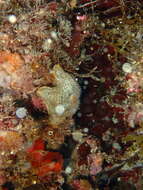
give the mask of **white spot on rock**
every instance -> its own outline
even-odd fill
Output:
[[[83,131],[84,133],[88,133],[89,129],[88,128],[84,128]]]
[[[130,63],[124,63],[122,67],[122,70],[126,73],[131,73],[132,71],[132,67]]]
[[[22,107],[21,107],[17,109],[16,112],[16,116],[21,119],[27,116],[27,112],[26,108]]]
[[[44,41],[42,46],[43,50],[47,51],[50,50],[53,42],[51,38],[49,38]]]
[[[11,24],[15,24],[17,21],[17,17],[14,15],[10,15],[8,16],[8,20]]]
[[[67,174],[71,174],[72,172],[72,168],[68,166],[65,170],[66,175]]]
[[[51,37],[55,40],[59,39],[58,38],[57,32],[53,31],[51,31]]]

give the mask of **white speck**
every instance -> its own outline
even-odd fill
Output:
[[[51,38],[49,38],[45,40],[42,46],[43,50],[47,51],[47,50],[51,49],[52,42],[53,42]]]
[[[1,152],[1,155],[4,155],[5,153],[6,152]]]
[[[130,36],[135,37],[135,34],[133,33],[130,34],[132,35]]]
[[[101,23],[101,27],[105,28],[105,23]]]
[[[65,108],[64,105],[60,104],[56,106],[55,109],[56,114],[61,115],[65,112]]]
[[[21,107],[17,109],[16,112],[16,116],[21,119],[25,117],[26,117],[27,113],[27,112],[26,108],[22,107]]]
[[[17,19],[15,15],[10,15],[8,16],[8,20],[11,24],[15,24],[17,21]]]
[[[105,53],[109,52],[108,51],[108,48],[104,48],[103,51]]]
[[[119,177],[118,176],[117,181],[121,181],[121,178]]]
[[[84,29],[83,33],[86,34],[89,32],[85,30]]]
[[[53,31],[51,31],[51,37],[55,40],[57,40],[58,39],[57,32]]]
[[[88,128],[84,128],[83,131],[83,132],[88,133],[89,129]]]
[[[96,104],[97,102],[96,98],[95,100],[94,98],[93,103]]]
[[[122,67],[122,70],[126,73],[131,73],[132,71],[132,67],[130,63],[124,63]]]
[[[68,166],[65,170],[66,175],[67,174],[71,174],[72,170],[72,168]]]
[[[77,15],[77,18],[76,16],[77,20],[81,20],[82,21],[86,19],[87,18],[86,15],[82,15],[81,17],[81,15]]]
[[[88,85],[89,83],[86,79],[84,82],[84,85]]]

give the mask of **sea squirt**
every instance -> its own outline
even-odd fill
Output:
[[[56,124],[57,125],[64,122],[66,119],[70,119],[74,115],[77,110],[79,105],[80,91],[80,87],[76,80],[73,77],[73,76],[63,70],[61,66],[57,64],[57,65],[54,66],[50,73],[50,74],[54,76],[55,79],[53,87],[46,86],[40,87],[37,91],[37,95],[42,99],[46,106],[48,111],[50,123],[52,124]]]

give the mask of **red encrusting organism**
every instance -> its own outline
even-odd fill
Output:
[[[54,152],[46,151],[44,149],[44,141],[40,139],[39,139],[35,141],[34,145],[27,150],[28,160],[30,161],[32,168],[34,168],[38,177],[43,177],[47,175],[49,173],[57,173],[61,172],[63,164],[63,159],[62,155],[58,152]]]

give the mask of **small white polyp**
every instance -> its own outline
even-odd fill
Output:
[[[130,63],[124,63],[122,67],[122,70],[126,73],[131,73],[132,71],[132,67]]]
[[[16,23],[17,21],[17,19],[15,15],[9,15],[8,17],[8,21],[12,24]]]
[[[57,40],[58,36],[56,32],[55,31],[51,31],[51,37],[55,40]]]
[[[27,112],[26,108],[22,107],[21,107],[17,109],[16,112],[16,116],[21,119],[25,117],[26,117],[27,113]]]
[[[68,174],[70,174],[72,172],[72,168],[68,166],[67,167],[65,170],[65,173]]]

